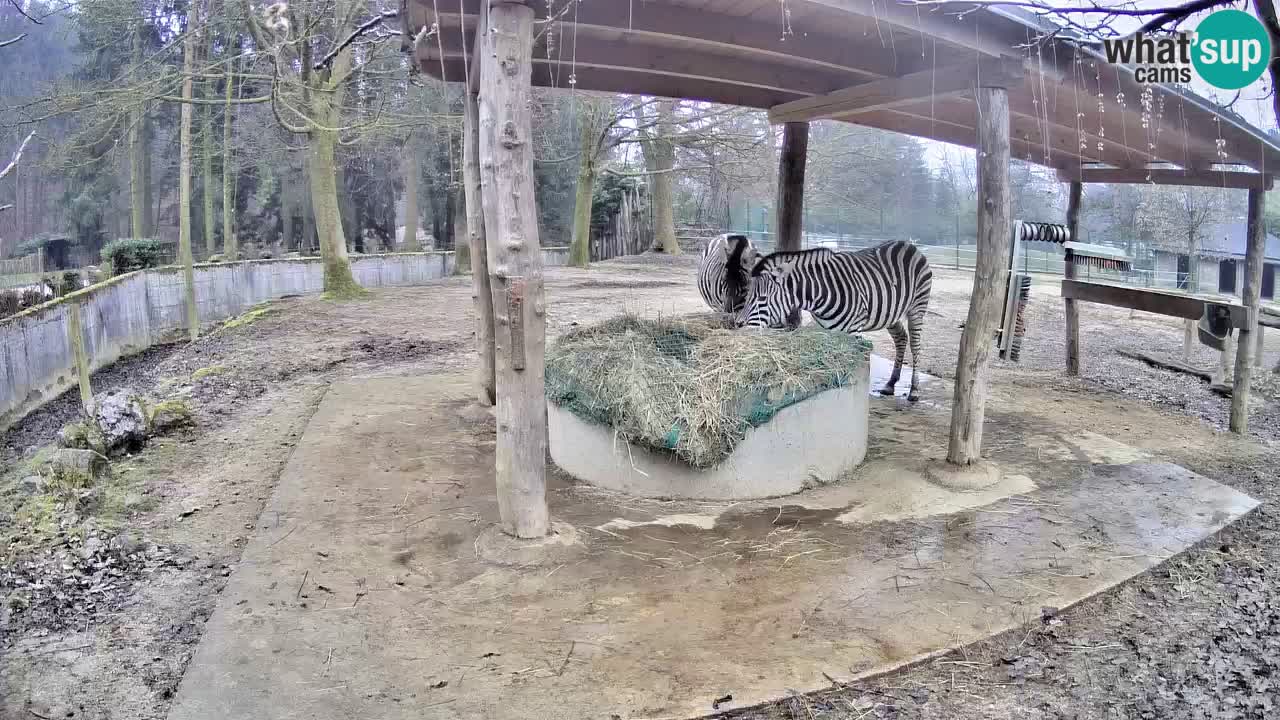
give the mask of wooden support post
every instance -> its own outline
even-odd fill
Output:
[[[1255,346],[1254,367],[1259,368],[1264,367],[1264,336],[1265,328],[1260,324],[1256,326],[1255,334],[1256,334]]]
[[[1219,367],[1214,374],[1215,379],[1213,382],[1217,384],[1226,385],[1231,382],[1232,374],[1233,353],[1232,342],[1232,333],[1228,332],[1223,349],[1219,354]]]
[[[784,124],[782,146],[779,162],[776,202],[776,237],[775,250],[802,250],[803,229],[804,183],[809,132],[809,122],[788,122]]]
[[[1257,314],[1260,303],[1265,237],[1264,217],[1265,211],[1265,191],[1260,189],[1250,189],[1248,199],[1247,235],[1248,239],[1242,297],[1242,304],[1250,311],[1248,320],[1238,329],[1239,343],[1236,359],[1229,427],[1232,432],[1243,435],[1247,432],[1248,418],[1248,405],[1252,372],[1252,360],[1249,343],[1253,341],[1254,333],[1257,328]]]
[[[84,340],[81,303],[72,301],[67,308],[67,322],[68,341],[71,347],[76,368],[80,395],[85,416],[91,416],[93,412],[93,405],[92,392],[90,381],[90,369]]]
[[[1196,336],[1196,320],[1186,319],[1184,323],[1183,356],[1184,361],[1189,361],[1191,355],[1193,350]]]
[[[476,337],[478,360],[478,394],[481,405],[491,406],[495,404],[494,314],[488,264],[482,197],[479,152],[478,87],[467,87],[464,111],[464,192],[472,282],[472,293],[476,316]],[[484,39],[482,24],[477,30],[475,38],[477,45]]]
[[[955,380],[948,455],[948,462],[959,465],[970,465],[980,459],[989,358],[994,340],[994,331],[1000,315],[1004,275],[1009,267],[1011,246],[1010,194],[1009,183],[1010,139],[1008,93],[1004,87],[979,87],[976,93],[978,111],[977,146],[978,207],[977,214],[977,252],[971,301],[960,345]]]
[[[535,201],[531,129],[531,77],[534,10],[526,4],[504,0],[489,0],[487,38],[481,58],[478,111],[479,127],[479,154],[489,270],[495,322],[497,425],[496,450],[497,496],[503,531],[518,538],[538,538],[548,534],[549,520],[545,496],[545,462],[547,450],[547,428],[544,383],[545,310],[542,268]]]
[[[1080,367],[1079,360],[1079,310],[1075,300],[1065,298],[1064,303],[1066,335],[1066,371],[1069,376],[1078,376]],[[1069,187],[1069,195],[1066,222],[1072,241],[1078,241],[1078,231],[1082,197],[1082,182],[1072,181]],[[1075,279],[1075,267],[1071,252],[1068,248],[1064,260],[1064,278]]]

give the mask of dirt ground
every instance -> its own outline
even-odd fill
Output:
[[[469,281],[458,277],[429,287],[376,291],[369,300],[334,305],[315,297],[284,299],[250,322],[211,333],[194,345],[157,348],[94,376],[95,391],[126,385],[158,395],[186,395],[196,407],[198,428],[163,440],[116,466],[129,501],[112,521],[76,517],[55,528],[45,543],[11,541],[0,549],[0,595],[12,599],[27,570],[53,559],[83,557],[99,537],[117,554],[114,581],[86,587],[74,580],[33,611],[0,604],[0,718],[162,718],[226,578],[234,571],[247,535],[257,523],[282,467],[331,379],[346,377],[425,374],[473,368]],[[1042,624],[885,678],[724,717],[747,718],[1059,718],[1273,717],[1280,698],[1273,675],[1280,659],[1280,600],[1268,571],[1280,561],[1280,521],[1274,509],[1280,438],[1280,403],[1271,373],[1261,373],[1247,442],[1214,431],[1225,425],[1228,402],[1209,393],[1202,382],[1119,357],[1117,347],[1181,353],[1181,321],[1097,306],[1082,307],[1082,377],[1064,378],[1062,305],[1050,281],[1034,288],[1021,364],[994,363],[991,390],[1015,397],[1026,407],[1073,414],[1080,428],[1115,438],[1248,493],[1266,504],[1216,539],[1107,595],[1060,614],[1047,609]],[[590,271],[555,269],[548,271],[548,329],[552,334],[629,309],[670,313],[702,310],[693,280],[693,259],[648,256],[601,263]],[[951,378],[972,275],[938,269],[922,370]],[[69,394],[33,414],[0,438],[0,460],[11,469],[75,416],[77,399]],[[988,415],[987,445],[1017,441],[1012,418]],[[892,349],[886,332],[871,335],[881,355]],[[1280,336],[1268,343],[1269,365],[1280,355]],[[1197,361],[1207,367],[1217,362],[1207,350],[1197,350]],[[11,523],[6,505],[0,502],[0,527]],[[16,491],[0,489],[0,498],[11,504]]]

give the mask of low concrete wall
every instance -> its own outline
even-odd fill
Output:
[[[125,274],[0,321],[0,431],[9,428],[28,412],[78,383],[68,331],[68,309],[73,302],[81,306],[83,339],[92,371],[168,339],[186,323],[182,271],[171,267]],[[248,261],[199,265],[195,269],[196,300],[201,324],[216,323],[239,314],[258,303],[286,296],[321,292],[323,285],[323,267],[318,257]],[[352,271],[358,283],[367,288],[415,286],[446,277],[454,271],[453,252],[352,256]],[[567,264],[568,248],[544,248],[544,266],[561,266]]]
[[[547,402],[549,447],[552,460],[566,472],[585,483],[642,497],[714,500],[746,500],[790,495],[811,487],[834,482],[861,463],[867,451],[870,371],[846,387],[828,390],[779,411],[766,424],[750,429],[723,463],[708,469],[694,468],[668,453],[651,450],[619,439],[611,427],[582,420],[571,411]]]

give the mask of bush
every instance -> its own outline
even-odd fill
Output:
[[[165,246],[160,240],[140,238],[120,238],[106,245],[101,252],[103,262],[111,266],[114,274],[121,274],[142,269],[157,267],[165,263]]]

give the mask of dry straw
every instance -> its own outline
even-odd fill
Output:
[[[824,390],[845,385],[859,373],[865,373],[871,343],[860,337],[808,327],[793,331],[732,329],[722,314],[705,314],[652,319],[626,315],[567,333],[547,351],[546,364],[547,398],[585,419],[612,426],[625,440],[671,451],[694,467],[712,467],[725,459],[750,428],[764,423],[780,410]]]

